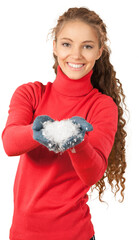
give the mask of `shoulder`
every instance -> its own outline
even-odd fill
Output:
[[[49,86],[49,82],[48,81],[47,85],[43,85],[41,82],[37,81],[34,82],[31,82],[25,83],[17,87],[12,97],[11,102],[15,102],[28,104],[32,105],[34,109],[36,108],[42,98],[46,88],[48,84]]]
[[[100,103],[100,104],[103,108],[107,108],[118,109],[118,108],[115,102],[112,97],[109,96],[104,94],[101,94]]]
[[[16,92],[20,91],[19,92],[27,93],[28,95],[43,93],[45,90],[46,86],[44,85],[40,82],[36,81],[37,82],[31,82],[25,83],[17,87],[18,88],[14,91]]]
[[[118,120],[118,107],[116,103],[114,102],[113,98],[105,94],[99,93],[101,92],[96,91],[95,95],[95,100],[92,105],[88,116],[88,119],[91,123],[96,124],[94,123],[101,124],[105,122],[112,123],[114,123],[116,127]]]
[[[109,109],[109,108],[118,110],[118,108],[115,102],[112,97],[109,96],[105,94],[103,94],[96,89],[94,96],[94,98],[92,106],[92,110],[108,109]]]

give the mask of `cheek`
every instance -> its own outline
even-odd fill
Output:
[[[93,53],[89,55],[89,53],[87,57],[86,55],[86,61],[87,59],[89,69],[92,69],[94,67],[96,60],[96,56],[94,53]]]
[[[91,64],[95,63],[95,62],[97,58],[97,53],[96,52],[92,52],[92,53],[86,55],[86,57],[87,61],[91,63]]]
[[[93,56],[88,56],[88,58],[87,59],[90,64],[94,64],[95,62],[95,57]]]
[[[57,57],[60,59],[65,59],[68,55],[68,51],[63,50],[65,51],[62,50],[64,49],[61,50],[60,48],[57,52]]]
[[[59,59],[63,60],[67,57],[66,56],[63,52],[62,54],[59,54],[58,57]]]

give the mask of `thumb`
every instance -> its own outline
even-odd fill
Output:
[[[86,121],[81,125],[81,126],[84,131],[92,131],[93,130],[93,126],[89,123]]]
[[[33,125],[32,129],[38,131],[42,129],[43,127],[43,123],[47,121],[55,122],[54,121],[54,120],[48,116],[46,115],[41,115],[37,117],[36,117],[33,123]]]

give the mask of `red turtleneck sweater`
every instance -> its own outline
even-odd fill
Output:
[[[117,107],[112,98],[101,93],[93,87],[90,80],[92,71],[82,78],[77,80],[69,79],[61,70],[58,65],[58,72],[56,78],[53,83],[49,82],[45,85],[39,82],[24,84],[16,89],[11,100],[7,122],[2,135],[3,143],[7,155],[12,156],[20,155],[20,159],[16,175],[14,187],[14,211],[12,225],[10,231],[10,240],[17,240],[89,240],[94,234],[94,230],[88,205],[86,203],[88,199],[87,193],[92,185],[101,179],[107,167],[107,160],[112,148],[117,127],[118,115]],[[63,153],[55,153],[49,150],[44,146],[33,140],[33,135],[32,126],[33,120],[39,115],[47,115],[56,120],[61,120],[70,118],[74,116],[81,116],[93,125],[93,131],[86,133],[84,141],[75,147],[75,154],[69,149]]]

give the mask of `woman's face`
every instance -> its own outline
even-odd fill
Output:
[[[99,44],[96,32],[91,26],[79,20],[75,20],[74,22],[72,21],[67,22],[60,31],[57,37],[57,41],[53,41],[53,49],[54,53],[57,57],[58,63],[60,66],[64,74],[66,74],[69,78],[74,79],[79,79],[81,78],[91,71],[91,70],[95,64],[95,61],[101,56],[102,52],[102,48],[99,49]]]

